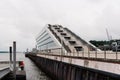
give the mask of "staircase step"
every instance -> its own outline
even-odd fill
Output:
[[[83,49],[83,47],[81,46],[75,46],[73,47],[77,50],[75,51],[82,51]]]
[[[63,30],[58,30],[58,32],[63,32]]]
[[[72,38],[70,37],[63,37],[68,40]]]
[[[54,25],[52,26],[56,28],[58,26]]]
[[[60,28],[64,28],[60,25],[59,26]]]
[[[55,27],[56,30],[57,28],[57,30],[61,28],[57,27]]]
[[[76,44],[76,41],[69,41],[69,43],[73,45],[74,44]]]
[[[64,33],[61,33],[61,35],[65,35],[64,36],[68,34]]]

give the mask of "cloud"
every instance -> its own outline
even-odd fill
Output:
[[[109,32],[113,37],[114,38],[119,38],[119,29],[120,22],[119,24],[120,18],[120,1],[118,0],[1,0],[0,3],[0,37],[2,38],[0,41],[1,46],[0,47],[1,51],[3,49],[5,50],[10,45],[13,40],[15,40],[18,42],[18,46],[19,50],[23,51],[27,48],[31,48],[30,49],[35,46],[35,38],[36,36],[42,29],[46,24],[60,24],[64,26],[65,27],[67,27],[80,36],[84,39],[88,41],[92,39],[101,40],[107,40],[106,32],[105,30],[107,27]]]

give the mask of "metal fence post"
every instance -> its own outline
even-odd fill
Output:
[[[77,53],[77,57],[79,57],[79,51],[75,52]]]
[[[97,50],[96,48],[95,54],[95,58],[97,58]]]
[[[74,49],[73,50],[73,56],[75,56]]]
[[[62,61],[62,47],[63,49],[62,45],[63,47],[62,43],[62,39],[61,42],[61,50],[60,57],[60,61]]]
[[[84,50],[83,48],[82,57],[84,57]]]
[[[61,47],[59,50],[59,54],[58,55],[62,54],[61,53]]]
[[[104,55],[104,59],[106,59],[106,50],[105,48]]]
[[[104,59],[106,59],[106,46],[104,46]]]
[[[116,45],[116,61],[118,58],[117,47]]]
[[[90,52],[88,48],[88,58],[90,58]]]

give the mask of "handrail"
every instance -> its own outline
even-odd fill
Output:
[[[10,73],[10,69],[9,68],[5,68],[1,70],[0,71],[0,80],[9,73]]]

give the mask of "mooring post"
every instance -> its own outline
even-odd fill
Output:
[[[16,42],[14,40],[13,45],[13,72],[15,80],[16,80]]]
[[[9,49],[10,57],[10,68],[12,71],[12,47],[10,45]]]

